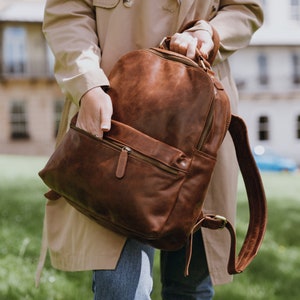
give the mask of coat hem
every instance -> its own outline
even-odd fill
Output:
[[[91,258],[87,258],[84,256],[75,255],[63,256],[59,254],[55,254],[51,253],[50,254],[51,263],[53,268],[63,271],[74,272],[78,271],[101,270],[114,270],[116,267],[119,260],[120,253],[114,252],[113,251],[111,255],[103,255],[95,256]]]

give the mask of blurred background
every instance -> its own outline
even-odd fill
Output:
[[[299,0],[264,0],[265,14],[265,22],[262,28],[255,34],[249,47],[238,52],[231,57],[232,72],[237,83],[240,95],[240,114],[245,120],[248,126],[250,142],[253,147],[259,145],[264,146],[281,155],[286,156],[300,163],[300,9]],[[52,152],[63,103],[63,97],[55,82],[53,74],[53,57],[42,34],[41,29],[43,17],[44,0],[0,0],[0,40],[1,44],[0,55],[0,126],[1,130],[0,141],[0,153],[39,155],[48,155]]]
[[[0,0],[0,300],[35,299],[57,300],[92,299],[90,287],[90,272],[72,273],[61,272],[51,269],[48,258],[39,290],[34,287],[34,275],[40,249],[44,204],[43,193],[48,190],[39,179],[37,173],[43,166],[53,151],[64,99],[55,81],[53,73],[53,56],[41,32],[45,0]],[[249,47],[234,54],[230,59],[232,70],[240,96],[240,114],[247,123],[250,141],[256,161],[261,171],[269,204],[269,226],[264,243],[258,256],[244,274],[236,276],[233,284],[217,287],[215,299],[262,299],[266,300],[293,299],[300,297],[300,255],[299,251],[300,241],[299,225],[300,179],[298,168],[300,164],[300,0],[264,0],[265,16],[265,23],[254,36]],[[240,180],[237,229],[239,244],[242,240],[248,225],[248,207],[242,180]],[[153,299],[160,300],[159,259],[157,253],[154,272],[155,284]]]

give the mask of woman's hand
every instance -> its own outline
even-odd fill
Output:
[[[207,59],[211,50],[213,49],[214,45],[211,33],[205,30],[198,30],[194,31],[186,31],[182,33],[178,33],[174,34],[171,38],[170,45],[170,50],[181,54],[193,59],[196,57],[196,48],[198,48],[202,56]]]
[[[97,87],[88,91],[82,98],[78,116],[76,126],[100,138],[104,137],[103,136],[103,132],[110,130],[111,124],[111,118],[113,110],[111,101],[110,96],[103,91],[101,87]]]

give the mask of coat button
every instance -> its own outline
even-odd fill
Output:
[[[123,2],[124,6],[130,8],[133,4],[133,0],[123,0]]]

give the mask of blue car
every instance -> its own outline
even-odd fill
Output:
[[[277,172],[284,171],[293,172],[297,170],[298,168],[297,163],[292,159],[284,157],[276,153],[272,150],[269,148],[259,145],[253,148],[253,155],[258,167],[261,171],[270,171]]]

